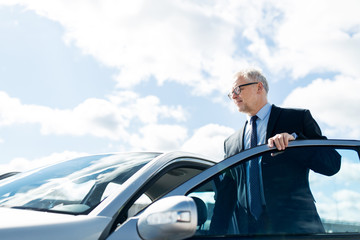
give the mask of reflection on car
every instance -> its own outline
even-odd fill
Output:
[[[164,154],[156,153],[127,153],[90,156],[62,162],[57,164],[28,172],[21,173],[0,182],[0,235],[2,239],[158,239],[286,239],[360,239],[360,173],[360,141],[352,140],[304,140],[291,142],[286,150],[280,152],[265,145],[250,149],[218,162],[195,154],[176,152]],[[263,232],[251,232],[247,217],[246,186],[241,181],[243,168],[254,158],[260,158],[263,163],[269,165],[262,170],[269,175],[263,183],[266,207],[270,217],[277,220]],[[309,164],[311,170],[302,171],[302,166]],[[309,224],[310,218],[317,219],[317,225]],[[276,172],[280,163],[284,172]],[[315,162],[325,164],[321,168]],[[295,184],[300,186],[293,192]]]
[[[20,172],[7,172],[0,175],[0,180],[5,179],[14,175],[18,174]]]

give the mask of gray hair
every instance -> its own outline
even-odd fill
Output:
[[[255,68],[248,68],[240,71],[235,74],[234,76],[237,80],[240,76],[241,77],[245,79],[249,82],[261,82],[267,94],[269,91],[269,86],[267,80],[260,70]]]

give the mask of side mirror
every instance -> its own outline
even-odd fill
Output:
[[[193,236],[196,230],[198,218],[196,204],[192,198],[184,196],[173,196],[167,198],[161,199],[148,207],[139,217],[138,224],[137,222],[138,231],[141,237],[146,240],[151,240],[170,239],[174,240],[187,238]]]

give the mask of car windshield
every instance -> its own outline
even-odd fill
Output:
[[[122,184],[144,165],[159,155],[159,153],[123,153],[119,154],[112,154],[91,156],[79,158],[63,162],[28,172],[22,173],[1,182],[0,187],[0,206],[5,207],[29,209],[44,211],[48,211],[61,212],[73,214],[87,213],[96,206],[111,193],[121,188]]]

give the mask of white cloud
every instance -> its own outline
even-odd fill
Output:
[[[316,120],[326,124],[329,129],[327,129],[328,137],[335,138],[360,138],[360,110],[359,112],[360,95],[358,91],[360,84],[359,78],[348,77],[344,76],[338,76],[333,80],[325,79],[317,79],[310,84],[304,87],[298,88],[291,92],[284,101],[283,106],[307,108],[311,110]]]
[[[338,174],[333,177],[334,181],[338,182],[343,184],[343,188],[351,186],[357,186],[357,183],[360,182],[360,178],[359,174],[360,170],[360,165],[358,161],[358,157],[354,154],[358,154],[354,152],[353,154],[355,155],[351,162],[346,159],[343,156],[341,164],[341,170]]]
[[[88,155],[85,153],[67,151],[63,151],[65,152],[58,153],[54,153],[48,156],[42,157],[43,158],[34,159],[30,160],[25,158],[18,158],[12,159],[9,163],[0,165],[0,175],[9,172],[22,172],[47,165],[56,163],[60,161],[66,160],[78,157]]]
[[[219,124],[208,124],[194,131],[194,135],[185,142],[182,147],[182,150],[202,154],[206,156],[210,156],[215,159],[222,160],[224,156],[224,152],[223,145],[224,141],[228,136],[234,132],[234,130],[228,127],[217,125]]]
[[[54,109],[42,106],[26,104],[21,103],[19,99],[10,97],[4,92],[0,92],[0,126],[19,124],[39,124],[41,127],[41,132],[46,135],[50,134],[63,135],[80,136],[89,135],[108,138],[115,140],[129,138],[128,129],[132,121],[138,120],[142,125],[157,123],[160,118],[171,118],[177,121],[186,121],[186,114],[181,106],[169,106],[161,105],[159,99],[154,96],[147,96],[142,98],[132,92],[119,92],[105,99],[98,99],[94,98],[88,99],[81,103],[73,109]]]
[[[318,209],[322,213],[322,217],[329,220],[333,220],[351,222],[358,222],[358,218],[360,211],[360,202],[359,204],[360,197],[360,193],[358,192],[345,189],[346,190],[340,190],[332,194],[332,196],[326,196],[328,197],[323,196],[325,201],[317,205]]]
[[[140,129],[138,134],[130,135],[129,142],[131,149],[127,151],[156,151],[163,152],[180,150],[198,153],[219,160],[223,160],[223,140],[235,131],[233,129],[215,124],[208,124],[196,130],[192,136],[188,137],[188,130],[184,127],[177,125],[171,125],[149,124]],[[84,153],[68,151],[65,151],[61,153],[55,153],[41,158],[29,160],[25,158],[19,157],[11,160],[9,163],[0,165],[0,175],[7,172],[16,171],[24,171],[54,163],[65,160],[87,155],[89,153]]]
[[[220,4],[214,2],[209,4],[205,3],[200,4],[190,1],[169,1],[165,0],[153,1],[138,0],[127,2],[110,0],[104,1],[28,1],[18,0],[9,2],[7,4],[20,4],[40,15],[60,23],[65,29],[64,40],[67,44],[73,44],[80,48],[85,53],[93,56],[102,63],[119,70],[116,78],[119,87],[131,87],[152,76],[161,84],[165,81],[173,81],[191,86],[196,94],[206,94],[216,90],[226,91],[224,82],[231,81],[231,76],[237,68],[247,62],[243,57],[233,58],[234,52],[238,49],[234,40],[236,32],[233,20],[228,18],[226,5],[228,1]]]
[[[112,0],[96,1],[52,1],[40,0],[34,1],[15,0],[1,2],[10,5],[20,4],[40,15],[60,23],[64,28],[64,42],[78,46],[86,54],[90,54],[103,64],[119,69],[116,78],[120,87],[128,87],[136,85],[152,76],[161,84],[165,81],[173,81],[191,86],[197,94],[207,94],[217,90],[224,93],[233,73],[244,65],[254,64],[265,64],[275,75],[288,70],[294,78],[302,77],[313,72],[340,72],[354,76],[360,76],[360,71],[356,64],[360,59],[360,21],[357,10],[360,6],[360,2],[356,0],[339,1],[335,0],[273,1],[242,1],[232,0],[199,2],[178,0],[170,1],[165,0],[153,1],[137,0],[124,2]]]
[[[360,213],[360,191],[358,185],[360,178],[359,174],[360,166],[357,151],[339,150],[337,151],[342,155],[341,168],[339,172],[333,176],[330,177],[312,172],[310,172],[310,186],[316,201],[316,205],[321,217],[328,220],[347,221],[358,221],[358,217]]]
[[[317,199],[317,203],[316,205],[320,215],[323,219],[350,222],[358,222],[358,216],[360,212],[360,202],[359,204],[360,197],[360,193],[353,191],[345,189],[346,190],[340,190],[336,192],[329,196],[322,193],[318,195]]]
[[[183,142],[188,137],[187,128],[177,125],[169,125],[151,124],[147,125],[139,130],[140,134],[135,134],[130,138],[130,143],[134,151],[158,151],[162,152],[178,150]]]
[[[223,143],[226,137],[227,137],[235,131],[228,127],[217,125],[219,124],[209,124],[201,127],[195,130],[193,135],[189,136],[188,130],[184,127],[177,125],[170,125],[150,124],[152,125],[147,125],[139,130],[140,134],[134,134],[130,139],[130,143],[132,147],[132,151],[161,151],[159,152],[175,151],[179,150],[196,153],[213,158],[214,159],[222,160],[224,155],[223,148]]]
[[[251,42],[249,48],[253,55],[258,55],[274,73],[280,73],[288,70],[294,78],[303,77],[312,72],[340,72],[354,76],[360,76],[360,71],[356,63],[360,61],[360,20],[358,16],[357,10],[360,6],[360,2],[355,0],[337,1],[322,0],[318,1],[304,0],[306,1],[275,1],[260,4],[259,11],[253,24],[247,24],[246,28],[244,32]]]

